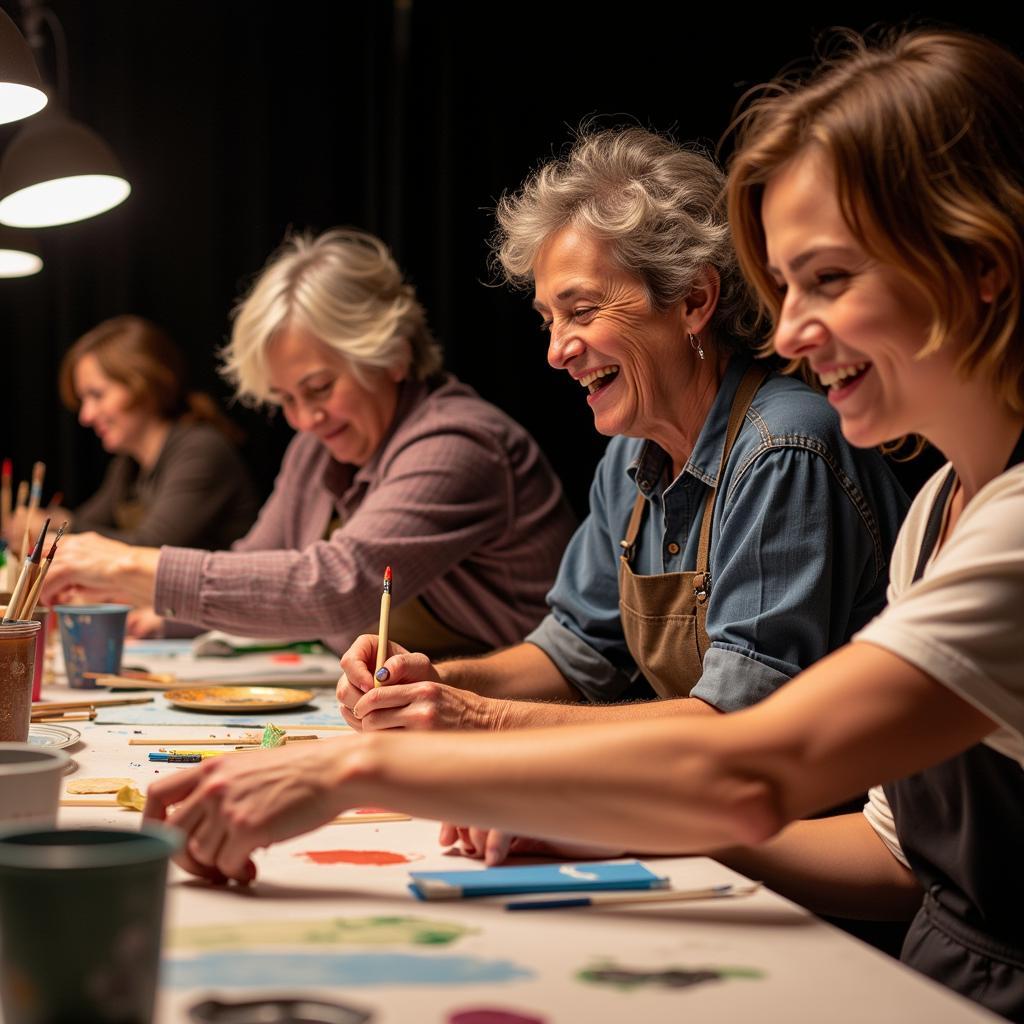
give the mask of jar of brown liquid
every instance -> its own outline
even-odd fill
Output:
[[[40,625],[38,621],[14,621],[0,625],[0,741],[26,742],[28,736],[31,712],[31,700],[36,640]]]

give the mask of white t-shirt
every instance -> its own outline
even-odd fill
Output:
[[[891,560],[887,608],[851,639],[883,647],[921,669],[1000,724],[983,742],[1024,766],[1024,464],[1019,465],[986,484],[969,502],[942,548],[930,559],[919,582],[911,583],[932,506],[949,469],[948,465],[932,477],[914,501],[900,533]],[[887,803],[880,787],[872,791],[864,812],[887,846],[902,860]]]

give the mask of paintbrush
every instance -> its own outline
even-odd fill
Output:
[[[119,674],[91,672],[84,672],[82,677],[95,680],[130,681],[143,681],[172,684],[178,681],[176,675],[166,673],[152,674],[140,671],[122,669]],[[103,685],[115,685],[112,681]]]
[[[518,900],[505,903],[505,910],[535,910],[572,908],[594,906],[665,902],[679,902],[745,896],[755,892],[762,886],[761,881],[743,885],[725,884],[691,890],[658,890],[638,892],[593,893],[585,896],[539,900]]]
[[[42,547],[50,521],[47,519],[31,554],[24,562],[14,591],[9,601],[7,610],[3,619],[3,624],[16,620],[24,602],[27,593],[30,589],[40,562]]]
[[[44,463],[38,461],[33,465],[31,488],[21,547],[21,553],[23,558],[28,547],[31,526],[35,515],[38,511],[41,501],[43,481],[45,477],[46,468]]]
[[[375,687],[380,686],[382,681],[380,674],[387,656],[392,583],[392,574],[390,564],[386,568],[383,580],[383,589],[381,597],[377,652],[374,681]]]
[[[65,520],[55,535],[51,548],[34,581],[24,604],[25,611],[25,618],[30,618],[34,612],[40,595],[43,583],[52,563],[57,550],[57,545],[64,534],[69,522]]]
[[[12,513],[12,478],[13,470],[11,458],[3,459],[2,474],[0,478],[0,533],[6,528]]]
[[[108,707],[146,703],[153,702],[154,698],[150,697],[139,697],[135,698],[123,698],[111,700],[91,700],[51,702],[40,703],[33,705],[33,710],[60,711],[73,710],[83,708],[95,708],[100,709]]]

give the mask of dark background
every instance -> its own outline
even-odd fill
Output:
[[[245,0],[52,0],[69,44],[71,114],[97,131],[117,152],[134,192],[118,209],[82,223],[37,230],[46,267],[32,279],[0,280],[0,343],[3,355],[0,454],[14,457],[16,480],[27,476],[35,458],[49,464],[46,498],[59,487],[73,506],[97,485],[105,458],[97,440],[58,405],[55,373],[62,353],[81,333],[106,317],[131,311],[166,325],[189,355],[195,384],[227,402],[229,395],[217,376],[215,352],[228,336],[230,307],[290,227],[320,230],[339,224],[361,225],[386,239],[416,286],[453,371],[530,428],[546,450],[578,511],[585,510],[587,486],[603,446],[578,386],[545,365],[545,342],[527,297],[492,286],[486,260],[494,199],[569,140],[572,129],[595,115],[602,125],[631,121],[715,146],[744,90],[811,52],[822,31],[840,25],[863,29],[881,23],[950,24],[984,33],[1022,52],[1024,39],[1006,14],[973,17],[964,7],[918,8],[842,6],[805,13],[772,5],[693,4],[668,8],[638,1],[600,14],[595,4],[448,4],[435,0],[264,3]],[[282,422],[237,407],[231,411],[247,432],[246,454],[260,486],[268,491],[289,434]],[[912,487],[928,463],[901,470]],[[20,22],[20,4],[0,0],[0,6]],[[42,59],[44,75],[53,80],[52,47]],[[0,126],[0,150],[19,128]]]

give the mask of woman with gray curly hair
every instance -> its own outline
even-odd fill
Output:
[[[522,428],[441,369],[441,350],[427,328],[425,312],[382,241],[366,232],[339,228],[317,237],[298,235],[284,243],[237,308],[231,340],[224,352],[224,372],[243,402],[277,405],[296,432],[271,495],[252,530],[226,553],[179,548],[134,548],[91,535],[65,541],[62,571],[50,572],[50,592],[74,588],[156,607],[138,632],[159,630],[162,617],[231,632],[296,640],[318,638],[340,651],[371,621],[385,565],[395,566],[397,603],[391,619],[392,636],[441,654],[478,652],[520,639],[544,614],[544,598],[572,529],[572,517],[557,480],[534,441]]]
[[[840,434],[838,420],[822,395],[756,359],[756,311],[737,266],[722,202],[723,175],[707,157],[646,130],[630,128],[583,135],[566,156],[541,166],[518,191],[500,200],[493,245],[497,266],[510,284],[531,290],[549,340],[548,362],[580,383],[598,431],[612,438],[592,485],[590,514],[568,547],[549,599],[550,613],[524,643],[484,659],[435,665],[423,655],[395,650],[383,666],[389,686],[373,688],[377,638],[363,635],[344,656],[339,695],[346,718],[357,729],[470,726],[504,728],[735,710],[753,704],[846,640],[883,607],[888,556],[907,504],[878,453],[852,451]]]

